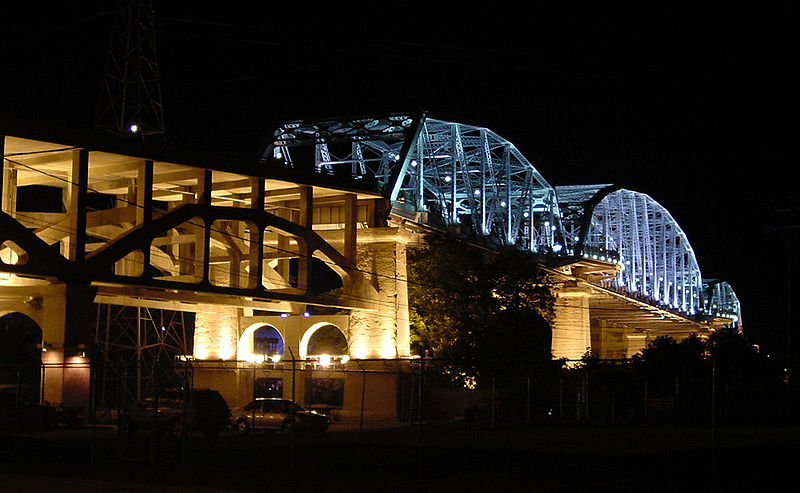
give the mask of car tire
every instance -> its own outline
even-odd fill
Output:
[[[237,433],[241,435],[245,435],[249,434],[250,426],[246,419],[240,419],[236,421],[235,428]]]

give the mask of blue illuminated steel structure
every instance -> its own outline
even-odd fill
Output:
[[[362,179],[376,179],[379,188],[392,202],[393,211],[401,215],[424,213],[428,222],[453,229],[468,227],[479,237],[499,245],[510,245],[540,253],[559,253],[563,248],[560,230],[560,217],[555,191],[512,143],[486,128],[407,114],[398,114],[385,117],[306,122],[302,121],[288,122],[279,126],[263,155],[265,160],[272,158],[300,171],[312,163],[309,155],[303,163],[297,158],[298,150],[313,144],[313,172]]]
[[[704,296],[704,312],[713,315],[733,319],[732,327],[739,328],[741,325],[741,310],[740,303],[732,288],[727,282],[715,279],[706,279],[703,284]]]
[[[648,195],[609,185],[567,186],[557,188],[560,203],[565,214],[564,222],[568,237],[568,248],[583,256],[597,258],[597,252],[616,252],[623,268],[612,282],[613,287],[648,298],[655,302],[691,315],[697,314],[702,307],[701,302],[703,294],[701,273],[693,250],[684,232],[668,211]]]
[[[387,116],[309,121],[292,121],[279,124],[263,150],[262,161],[303,173],[338,176],[373,186],[392,202],[392,213],[431,225],[469,233],[491,245],[516,247],[549,256],[584,258],[614,263],[621,266],[616,278],[604,283],[617,291],[688,316],[723,316],[738,313],[738,300],[728,284],[706,289],[692,248],[686,236],[667,209],[647,195],[612,185],[578,185],[553,188],[513,144],[487,128],[440,120],[412,114],[395,114]]]

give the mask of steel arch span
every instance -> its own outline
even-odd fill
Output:
[[[740,328],[742,323],[741,318],[741,308],[739,300],[732,288],[727,282],[715,279],[705,279],[703,285],[704,294],[703,305],[703,311],[708,314],[731,319],[733,321],[731,327]]]
[[[262,162],[272,167],[315,178],[345,179],[377,192],[391,201],[391,214],[436,228],[466,233],[492,246],[511,246],[543,255],[551,265],[581,258],[611,263],[617,275],[601,283],[619,292],[684,315],[717,316],[724,312],[714,309],[709,297],[717,291],[705,289],[695,254],[686,235],[667,209],[645,194],[610,185],[551,186],[529,160],[511,143],[488,128],[430,118],[422,114],[399,113],[390,115],[322,120],[295,120],[278,125],[261,152]],[[728,285],[727,299],[737,299]],[[736,313],[729,306],[724,313]]]
[[[568,249],[585,257],[603,255],[621,264],[622,268],[611,284],[615,288],[646,297],[657,303],[693,315],[702,309],[703,286],[701,273],[693,250],[686,235],[667,209],[645,194],[609,185],[557,187],[559,199],[566,216],[564,220],[568,236]]]
[[[326,175],[341,176],[373,184],[391,201],[393,213],[452,229],[467,230],[495,245],[510,245],[540,253],[559,253],[563,248],[560,229],[560,215],[554,189],[512,143],[486,128],[407,114],[396,114],[391,116],[308,122],[304,121],[287,122],[279,126],[262,154],[263,161],[273,160],[294,170]]]

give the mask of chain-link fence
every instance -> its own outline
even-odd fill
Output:
[[[296,432],[306,434],[323,431],[366,431],[389,427],[419,430],[437,422],[485,428],[591,422],[599,424],[668,421],[704,426],[752,418],[771,419],[779,415],[786,386],[718,368],[711,362],[692,374],[648,373],[627,360],[566,362],[550,361],[528,367],[527,372],[469,375],[457,362],[427,359],[329,361],[285,360],[256,363],[179,360],[138,365],[95,364],[84,358],[74,363],[0,367],[0,454],[16,454],[20,445],[69,429],[91,461],[104,460],[184,463],[193,451],[213,446],[222,436],[226,447],[236,448],[237,437],[263,432],[292,447]]]

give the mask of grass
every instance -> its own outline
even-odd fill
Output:
[[[91,433],[87,430],[64,430],[0,438],[0,478],[4,473],[61,482],[59,491],[69,491],[69,485],[94,483],[124,485],[168,491],[204,488],[244,491],[395,491],[406,489],[417,491],[485,491],[500,488],[510,491],[712,491],[779,491],[780,480],[792,478],[794,452],[800,442],[800,427],[719,428],[713,446],[709,428],[658,426],[583,426],[505,427],[489,430],[485,426],[464,424],[414,426],[383,430],[332,432],[318,435],[298,434],[292,447],[289,435],[254,433],[244,437],[225,432],[210,443],[195,435],[186,442],[185,462],[181,461],[181,443],[179,439],[161,438],[154,465],[149,462],[150,438],[142,435],[125,446],[126,461],[119,462],[117,436],[115,430],[96,430],[94,467],[90,467]]]

